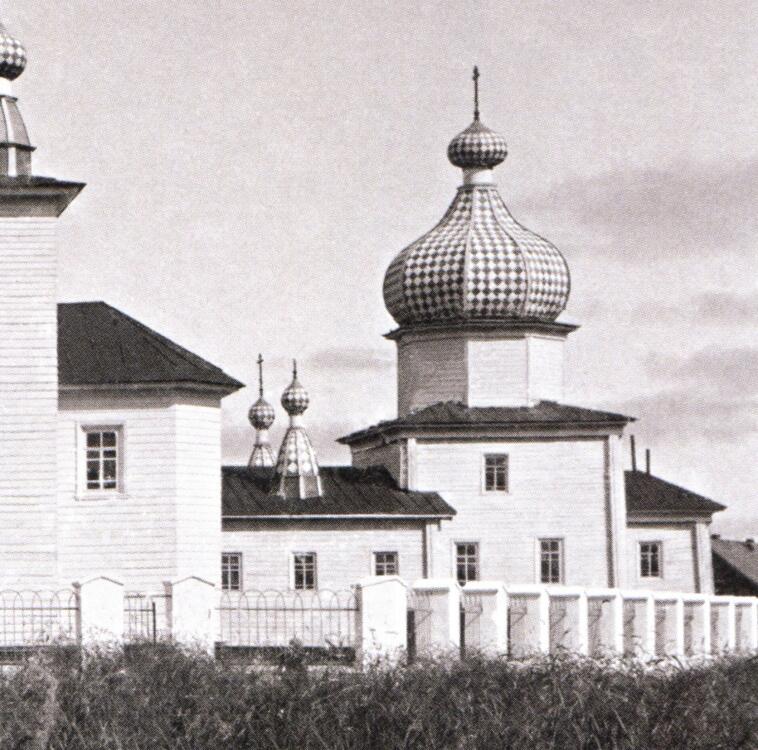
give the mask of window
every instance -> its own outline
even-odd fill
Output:
[[[238,591],[242,590],[242,553],[223,553],[222,556],[221,582],[222,590],[231,591]]]
[[[488,492],[508,492],[508,454],[489,454],[484,456],[484,489]]]
[[[295,553],[293,556],[293,587],[297,590],[311,590],[316,589],[316,553]]]
[[[85,444],[86,450],[85,461],[86,491],[118,491],[122,457],[121,438],[121,431],[117,428],[85,428]]]
[[[374,552],[374,574],[378,576],[393,575],[398,575],[399,570],[398,561],[398,552],[390,551],[392,552]]]
[[[661,577],[661,542],[640,542],[640,578],[657,578]]]
[[[474,581],[479,579],[479,552],[477,543],[458,543],[455,545],[456,557],[456,574],[458,582],[462,585],[469,581]]]
[[[542,583],[555,584],[563,583],[563,543],[561,539],[540,539],[540,580]]]

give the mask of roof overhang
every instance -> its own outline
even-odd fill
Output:
[[[189,393],[211,394],[223,398],[243,388],[244,384],[237,382],[235,386],[206,383],[200,383],[192,381],[171,381],[167,382],[106,383],[80,384],[59,384],[59,393],[140,393],[161,394],[182,392]]]
[[[415,515],[386,514],[270,514],[266,515],[222,515],[222,521],[229,521],[233,520],[242,521],[268,521],[329,520],[400,521],[425,521],[452,520],[454,514]]]
[[[579,328],[578,324],[551,321],[527,320],[484,319],[472,321],[464,320],[452,320],[401,326],[385,334],[385,338],[392,340],[398,340],[407,335],[442,333],[474,334],[489,333],[522,335],[529,334],[537,334],[559,336],[564,337]]]

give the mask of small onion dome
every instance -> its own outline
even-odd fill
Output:
[[[554,321],[567,305],[570,288],[569,270],[563,255],[550,243],[514,220],[494,184],[462,185],[444,217],[436,227],[399,253],[389,266],[384,281],[385,306],[399,325],[447,321],[506,320],[529,320]]]
[[[273,407],[261,396],[250,409],[248,415],[249,420],[252,426],[258,430],[264,429],[269,429],[275,420],[275,412]]]
[[[11,81],[19,77],[26,67],[27,55],[24,46],[7,31],[4,26],[0,23],[0,77],[4,78]]]
[[[307,392],[297,379],[297,374],[295,369],[292,381],[281,396],[281,403],[286,412],[291,416],[302,415],[307,409],[309,405],[309,396]]]
[[[450,143],[447,151],[450,162],[454,165],[463,169],[478,168],[492,168],[503,162],[508,154],[507,145],[504,137],[488,128],[476,118],[466,129],[454,137]]]

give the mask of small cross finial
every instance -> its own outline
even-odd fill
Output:
[[[479,95],[478,80],[480,76],[479,71],[477,66],[474,66],[473,72],[474,90],[474,120],[479,121],[480,114],[479,111]]]
[[[293,359],[293,379],[296,379],[297,377],[297,364],[296,359]]]
[[[260,352],[257,361],[259,372],[259,393],[260,397],[263,397],[263,363],[264,361],[261,353]]]

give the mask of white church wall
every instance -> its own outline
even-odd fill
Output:
[[[507,583],[530,583],[539,581],[539,538],[563,539],[564,581],[570,585],[609,586],[609,540],[605,442],[603,438],[589,439],[559,439],[454,442],[418,440],[416,450],[416,490],[437,490],[457,511],[456,517],[433,534],[434,576],[455,575],[454,544],[473,541],[479,545],[480,580],[503,580]],[[491,493],[483,491],[483,460],[487,453],[506,453],[509,458],[509,492]]]
[[[352,465],[358,468],[367,468],[373,466],[382,466],[386,468],[401,487],[405,487],[407,480],[403,444],[400,440],[393,443],[352,450]]]
[[[502,340],[471,340],[467,342],[468,398],[468,406],[520,406],[527,404],[527,382],[528,372],[526,339],[504,339]]]
[[[419,521],[241,521],[225,520],[222,541],[223,552],[242,553],[243,577],[243,588],[247,590],[261,590],[270,589],[284,591],[292,588],[292,554],[296,552],[316,553],[318,589],[347,590],[357,581],[373,574],[373,552],[398,552],[399,576],[408,581],[423,577],[424,523]]]
[[[439,335],[434,337],[419,339],[409,337],[398,342],[398,414],[405,415],[412,411],[438,402],[451,401],[466,402],[466,365],[465,340],[459,337]]]
[[[56,292],[57,286],[56,219],[43,217],[27,218],[2,216],[0,220],[0,401],[0,523],[4,532],[0,549],[0,579],[14,587],[22,581],[26,587],[49,586],[56,574],[55,486],[56,474],[57,348],[56,339],[57,321]],[[5,206],[2,210],[23,210],[19,202]]]
[[[162,590],[164,581],[189,574],[218,579],[217,559],[220,552],[220,446],[218,409],[199,396],[183,398],[178,405],[176,397],[138,394],[102,395],[63,393],[61,399],[58,426],[58,496],[60,581],[64,583],[105,573],[124,583],[127,590],[153,592]],[[116,427],[122,438],[122,469],[119,492],[87,492],[83,482],[84,427]]]
[[[691,522],[671,523],[660,522],[660,524],[644,523],[646,524],[628,523],[626,559],[628,581],[632,588],[642,588],[654,591],[691,592],[698,592],[698,583],[695,565],[696,555],[695,524]],[[641,542],[661,542],[662,573],[660,577],[641,577],[640,572],[640,552],[639,547]]]
[[[536,336],[530,336],[527,340],[528,364],[528,398],[530,402],[537,402],[543,400],[562,401],[564,396],[564,357],[565,339]]]

